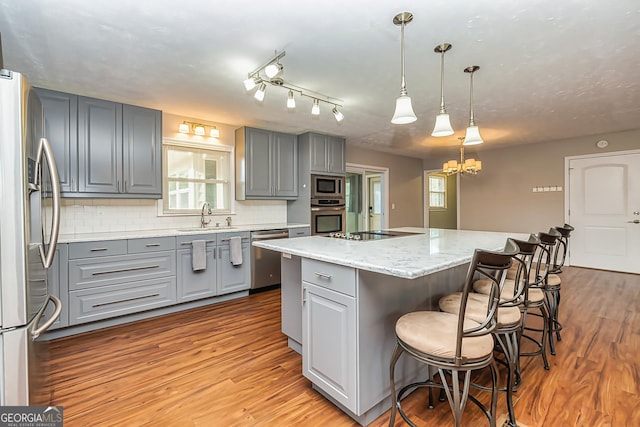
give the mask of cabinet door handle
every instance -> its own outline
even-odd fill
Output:
[[[157,293],[156,294],[152,294],[143,296],[119,300],[96,304],[92,305],[92,308],[94,308],[111,305],[121,303],[129,302],[143,299],[157,297],[161,295]]]
[[[307,288],[305,287],[303,287],[302,292],[302,300],[301,302],[303,306],[306,302],[306,296]]]
[[[158,247],[162,245],[158,243],[157,243],[151,243],[144,245],[147,247]]]
[[[318,272],[314,272],[314,274],[323,279],[329,280],[333,277],[331,275],[324,273]]]
[[[90,252],[107,251],[108,249],[109,248],[102,247],[100,248],[94,248],[90,249]]]
[[[134,267],[115,270],[101,271],[92,273],[93,276],[108,274],[135,271],[145,270],[150,269],[155,269],[161,267],[158,265],[152,265],[150,266]]]

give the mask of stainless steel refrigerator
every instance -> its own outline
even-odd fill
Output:
[[[20,73],[0,69],[0,405],[28,405],[36,381],[44,379],[35,370],[35,341],[59,316],[61,305],[59,298],[47,293],[47,269],[52,265],[59,232],[60,192],[58,176],[51,149],[44,135],[43,109],[39,97]],[[50,303],[54,306],[53,314],[46,316],[45,311]]]

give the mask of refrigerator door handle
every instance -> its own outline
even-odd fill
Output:
[[[52,198],[52,207],[53,211],[52,226],[48,250],[46,255],[44,249],[44,243],[40,245],[40,255],[45,269],[49,269],[53,262],[59,236],[60,220],[60,190],[59,177],[51,146],[46,138],[40,138],[40,142],[36,161],[37,167],[41,170],[40,166],[42,161],[42,156],[44,153],[44,157],[47,162],[51,182]]]
[[[44,313],[49,301],[53,302],[55,306],[54,312],[50,318],[43,325],[36,329],[31,332],[32,339],[36,339],[43,333],[56,321],[60,314],[62,309],[62,303],[57,297],[53,295],[49,295],[47,302],[42,308],[34,320],[34,326],[38,325]]]

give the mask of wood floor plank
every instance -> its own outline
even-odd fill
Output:
[[[310,387],[310,382],[301,375],[301,357],[287,347],[286,337],[280,332],[280,290],[272,290],[219,304],[39,344],[47,350],[48,387],[42,396],[43,404],[64,405],[65,426],[315,426],[350,427],[358,425]],[[520,422],[528,426],[581,426],[640,425],[640,308],[640,276],[569,267],[562,274],[562,294],[560,318],[564,326],[562,341],[557,342],[557,356],[549,356],[550,370],[544,371],[540,357],[522,359],[523,382],[514,397],[516,414]],[[453,419],[447,402],[438,402],[434,410],[426,409],[426,390],[419,390],[402,401],[407,413],[418,426],[450,426]],[[470,403],[465,411],[462,423],[467,426],[487,425],[484,415]],[[388,426],[388,412],[370,424],[375,427]],[[505,399],[501,394],[498,406],[499,413],[506,413]],[[488,394],[475,392],[483,402],[488,400]],[[398,417],[395,426],[407,425]]]

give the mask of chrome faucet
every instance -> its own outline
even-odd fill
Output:
[[[201,228],[205,228],[211,221],[211,219],[205,221],[205,216],[204,218],[205,212],[205,207],[207,210],[207,214],[210,215],[212,214],[212,210],[211,207],[208,202],[204,202],[201,212]]]
[[[232,218],[233,217],[230,216],[226,217],[226,223],[227,227],[230,227],[232,223]]]

